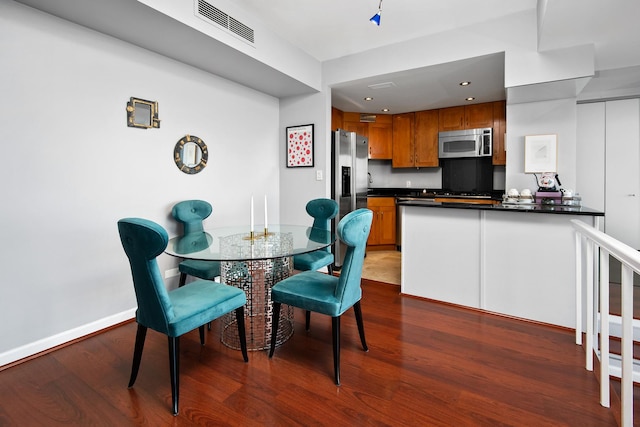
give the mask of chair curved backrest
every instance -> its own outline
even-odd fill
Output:
[[[155,222],[139,218],[125,218],[118,221],[118,228],[122,244],[129,261],[132,273],[138,308],[136,312],[136,317],[139,324],[166,334],[168,330],[168,322],[174,319],[174,312],[156,259],[166,248],[168,241],[168,236],[166,230]]]
[[[320,198],[318,199],[314,199],[308,202],[306,206],[306,210],[309,215],[314,218],[312,228],[318,228],[322,230],[331,230],[331,225],[330,221],[337,216],[339,209],[338,203],[334,199]],[[326,252],[331,252],[330,246],[328,246],[322,250]],[[331,259],[330,263],[334,262]]]
[[[203,231],[203,225],[202,221],[211,215],[212,211],[212,207],[210,203],[202,200],[186,200],[180,202],[173,206],[172,213],[173,218],[184,225],[184,235],[195,232],[199,232]]]
[[[366,246],[371,226],[373,215],[372,211],[366,208],[362,208],[351,212],[344,216],[337,226],[337,230],[338,238],[346,244],[347,248],[338,284],[336,288],[334,296],[340,301],[340,312],[344,311],[360,300],[362,294],[360,286]]]
[[[315,199],[308,202],[306,206],[306,210],[309,215],[315,219],[312,227],[326,230],[330,230],[330,220],[337,216],[339,208],[338,204],[335,200],[323,198]]]

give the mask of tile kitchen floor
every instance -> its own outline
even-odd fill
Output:
[[[368,250],[364,261],[362,277],[371,280],[398,285],[400,285],[400,272],[401,252],[397,251],[376,251]]]

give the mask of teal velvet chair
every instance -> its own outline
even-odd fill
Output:
[[[333,199],[320,198],[309,201],[306,206],[306,210],[309,215],[314,218],[312,227],[324,230],[331,230],[331,220],[337,216],[339,209],[338,203]],[[327,248],[308,253],[297,255],[293,257],[294,265],[294,270],[305,271],[315,271],[326,266],[330,275],[333,275],[333,270],[334,256],[329,245]],[[306,311],[306,329],[309,330],[310,320],[310,311]]]
[[[335,383],[340,386],[340,316],[353,306],[363,350],[368,351],[365,336],[360,301],[362,296],[361,283],[361,278],[367,240],[370,231],[373,215],[372,211],[368,209],[359,209],[346,214],[337,226],[337,232],[339,239],[343,241],[347,247],[341,273],[339,277],[314,271],[306,271],[292,276],[274,285],[272,289],[273,312],[272,325],[272,334],[269,358],[273,356],[275,348],[281,304],[285,304],[311,311],[327,315],[332,317],[332,335]]]
[[[212,212],[212,206],[208,202],[201,200],[188,200],[177,203],[172,209],[172,215],[175,220],[183,224],[184,230],[184,235],[195,234],[203,233],[203,220],[210,216]],[[185,260],[180,263],[178,267],[180,273],[179,286],[185,285],[187,275],[207,280],[211,280],[220,275],[220,262],[215,261],[193,260]]]
[[[136,320],[138,324],[129,387],[134,385],[140,365],[146,334],[148,328],[168,336],[173,415],[178,414],[179,381],[179,336],[199,327],[201,345],[204,344],[204,325],[221,316],[235,310],[242,353],[245,363],[248,361],[244,321],[245,293],[240,289],[223,284],[205,280],[197,280],[188,285],[167,292],[156,258],[167,248],[168,236],[165,229],[152,221],[139,218],[126,218],[118,221],[118,228],[122,244],[130,264],[138,307],[136,313]]]

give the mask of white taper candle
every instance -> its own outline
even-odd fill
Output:
[[[254,200],[252,195],[251,197],[251,203],[250,222],[250,231],[253,232],[254,230]]]
[[[264,200],[264,228],[267,229],[268,229],[268,215],[267,200],[267,196],[265,193]]]

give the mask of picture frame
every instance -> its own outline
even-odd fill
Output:
[[[287,160],[286,164],[288,168],[307,167],[314,167],[314,124],[304,125],[286,127],[286,152]]]
[[[547,135],[533,135],[525,136],[525,173],[534,173],[557,172],[557,134],[549,134]]]

